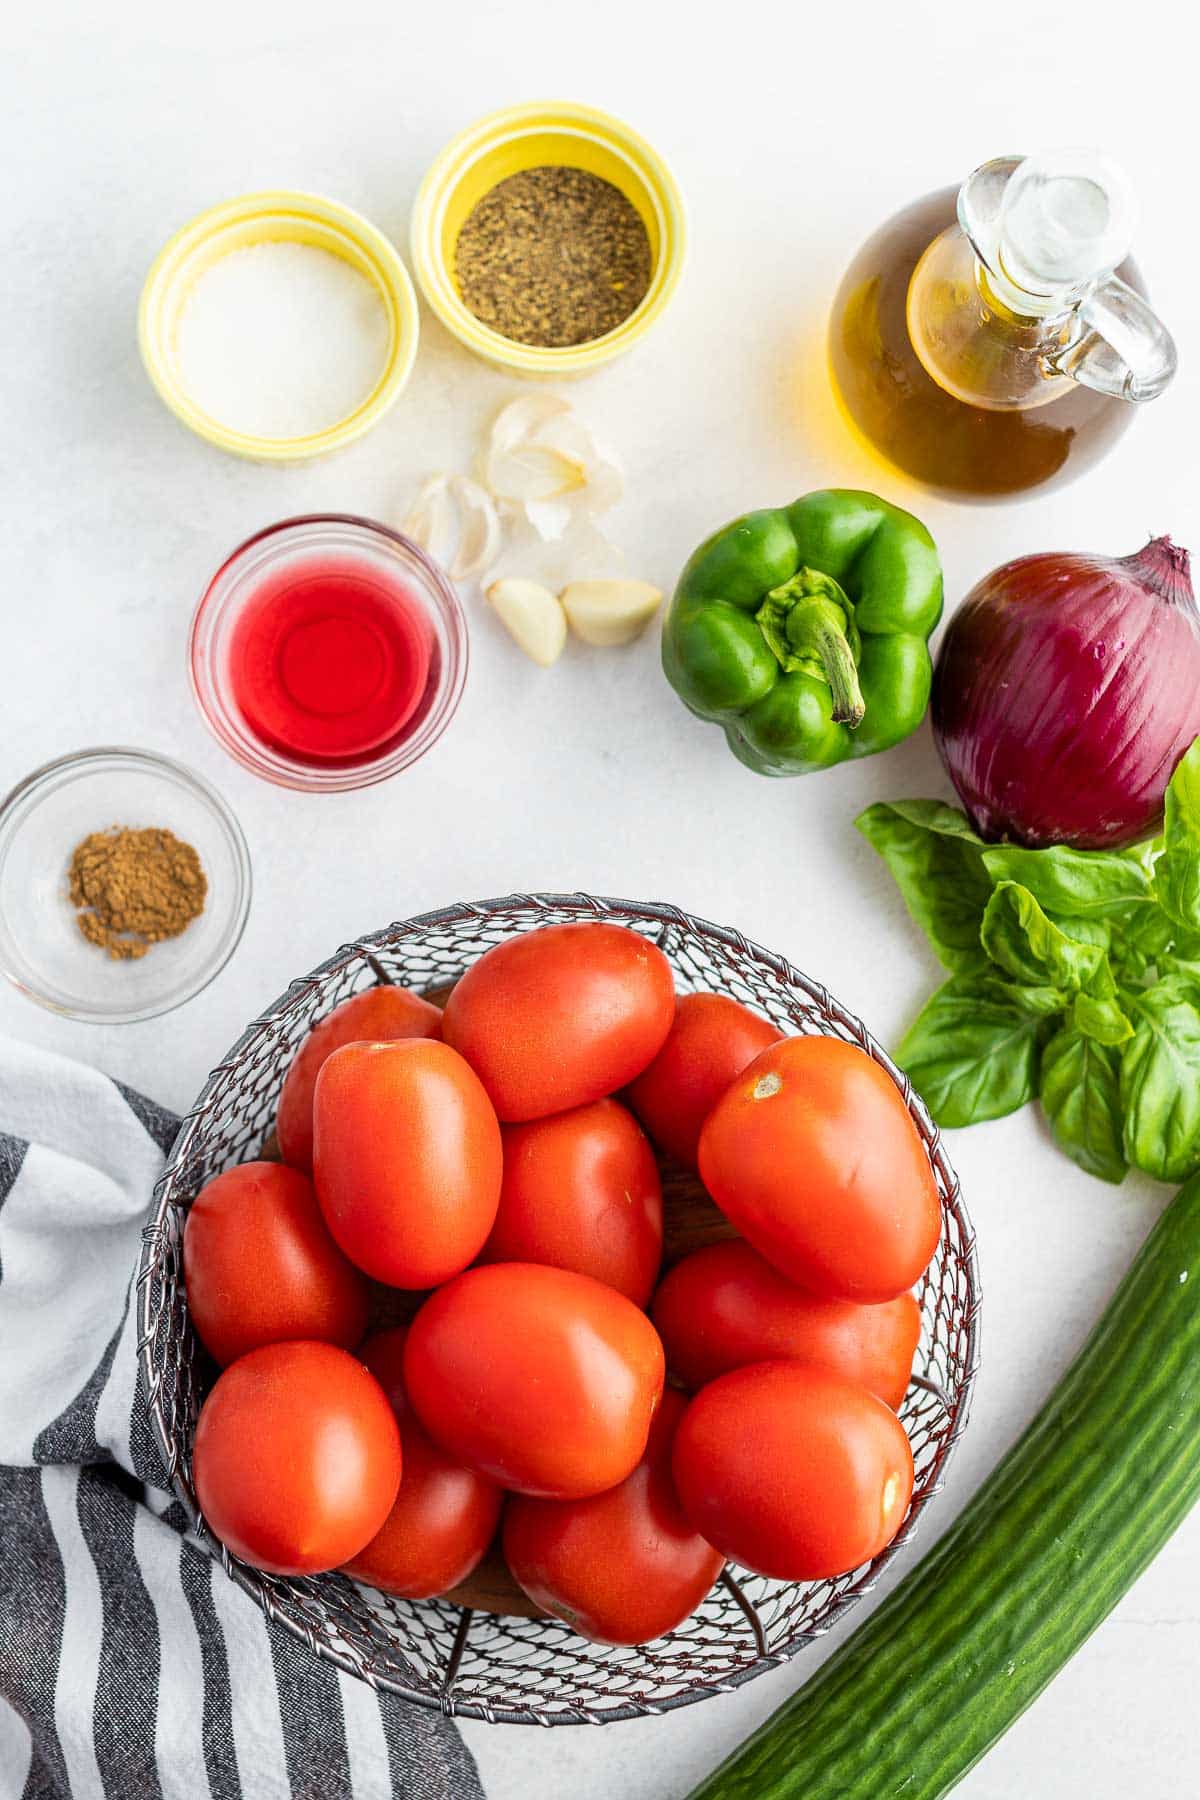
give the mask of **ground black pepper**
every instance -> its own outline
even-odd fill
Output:
[[[522,171],[501,181],[476,204],[461,229],[456,246],[456,276],[463,301],[480,321],[513,341],[544,347],[564,347],[589,342],[615,329],[638,306],[649,288],[652,272],[651,248],[645,225],[630,201],[615,185],[583,169],[548,164]]]

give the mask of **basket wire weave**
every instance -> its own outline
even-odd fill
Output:
[[[266,1612],[327,1660],[375,1685],[451,1715],[522,1724],[599,1723],[662,1712],[739,1686],[830,1630],[911,1536],[925,1507],[940,1488],[947,1456],[965,1426],[977,1361],[978,1283],[973,1232],[937,1131],[910,1086],[858,1021],[810,978],[740,935],[665,905],[577,895],[525,895],[454,905],[357,940],[297,982],[249,1027],[212,1074],[180,1131],[157,1189],[154,1221],[146,1228],[138,1283],[141,1363],[151,1422],[177,1493],[206,1541],[214,1541],[200,1517],[192,1484],[191,1445],[199,1402],[196,1345],[188,1317],[180,1260],[186,1209],[201,1186],[222,1170],[260,1154],[290,1059],[313,1023],[340,1002],[384,976],[422,991],[446,986],[490,946],[516,933],[551,923],[604,918],[635,929],[659,945],[673,966],[679,991],[718,990],[766,1015],[785,1031],[836,1036],[862,1047],[896,1079],[930,1157],[942,1205],[942,1237],[920,1292],[923,1322],[914,1378],[902,1410],[917,1470],[910,1512],[895,1542],[868,1566],[833,1580],[797,1585],[729,1571],[695,1615],[670,1635],[638,1648],[608,1649],[583,1640],[557,1621],[475,1613],[444,1601],[413,1602],[386,1596],[334,1574],[296,1581],[263,1574],[216,1545],[226,1571]]]

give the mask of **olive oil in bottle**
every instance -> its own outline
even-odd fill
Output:
[[[1173,377],[1176,353],[1170,336],[1147,304],[1136,270],[1126,257],[1134,210],[1125,176],[1095,153],[1065,152],[985,164],[959,189],[928,195],[891,219],[864,244],[843,278],[830,321],[830,356],[834,385],[850,418],[877,451],[910,476],[957,498],[995,498],[1076,476],[1104,455],[1134,417],[1135,403],[1155,398]]]

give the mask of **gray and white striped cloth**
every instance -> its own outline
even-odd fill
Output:
[[[170,1114],[86,1066],[0,1038],[0,1800],[477,1800],[482,1793],[472,1760],[455,1728],[437,1715],[384,1695],[324,1664],[266,1618],[188,1533],[187,1515],[169,1489],[140,1398],[132,1282],[152,1190],[178,1123]]]

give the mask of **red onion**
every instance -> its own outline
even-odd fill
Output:
[[[1033,847],[1064,843],[1082,849],[1119,847],[1151,833],[1161,816],[1165,788],[1182,753],[1200,732],[1200,621],[1190,580],[1188,553],[1164,535],[1134,555],[1120,559],[1053,553],[1020,558],[999,568],[975,586],[951,621],[938,656],[931,703],[934,733],[944,765],[979,834],[990,840],[1005,838]]]

